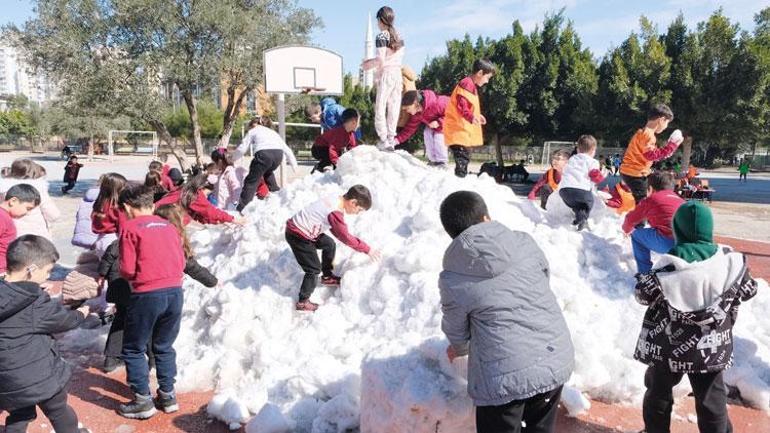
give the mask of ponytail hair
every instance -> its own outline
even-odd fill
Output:
[[[395,27],[394,28],[395,14],[393,9],[387,6],[383,6],[378,11],[376,15],[377,19],[385,26],[390,36],[388,47],[389,48],[395,51],[403,47],[404,43]]]

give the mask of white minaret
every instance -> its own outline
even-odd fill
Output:
[[[367,26],[367,31],[365,45],[365,54],[364,58],[367,59],[373,58],[375,55],[375,51],[373,33],[371,23],[371,13],[368,13]],[[374,83],[374,70],[370,68],[370,70],[363,72],[363,84],[364,88],[369,89],[373,87]]]

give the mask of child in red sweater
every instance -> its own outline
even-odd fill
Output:
[[[332,273],[336,246],[335,241],[323,232],[329,230],[340,241],[357,251],[367,254],[374,260],[379,260],[380,253],[371,249],[365,242],[350,234],[344,220],[344,214],[357,214],[370,208],[372,203],[370,191],[362,185],[354,185],[342,196],[325,197],[302,210],[287,221],[285,236],[297,261],[305,273],[300,289],[299,300],[296,306],[296,310],[314,312],[319,306],[309,300],[315,288],[319,274],[323,275],[321,282],[325,285],[336,286],[340,285],[340,277]],[[322,249],[322,259],[319,263],[317,249]]]
[[[339,158],[345,151],[353,148],[357,145],[355,132],[359,124],[359,114],[357,110],[353,109],[347,109],[343,111],[341,122],[342,125],[331,129],[316,138],[314,145],[311,149],[311,155],[319,161],[316,165],[313,170],[324,171],[326,167],[332,166],[335,169]]]
[[[667,172],[655,172],[648,176],[648,194],[646,199],[637,204],[635,208],[626,215],[623,225],[623,231],[631,236],[634,256],[636,261],[638,272],[644,274],[649,273],[652,267],[651,256],[651,251],[663,254],[667,253],[674,247],[675,242],[672,230],[672,219],[677,210],[685,201],[674,192],[674,178]],[[643,221],[648,220],[650,227],[634,228]]]
[[[62,193],[67,195],[69,191],[73,189],[77,180],[79,174],[79,170],[83,167],[83,164],[78,163],[78,159],[76,155],[71,155],[69,160],[65,167],[65,173],[63,179],[66,185],[62,187]]]
[[[206,172],[191,178],[186,184],[175,188],[155,203],[156,207],[171,204],[179,204],[185,212],[184,222],[186,226],[193,219],[202,224],[213,224],[232,223],[243,225],[246,220],[242,217],[236,217],[216,207],[209,201],[205,192],[203,191],[204,187],[208,182]]]
[[[94,202],[93,209],[91,216],[92,226],[92,232],[98,235],[95,243],[94,250],[97,256],[101,257],[107,249],[111,243],[117,239],[118,228],[121,222],[125,220],[125,215],[120,208],[118,204],[119,195],[126,185],[127,181],[125,177],[117,173],[106,173],[99,178],[99,194]]]
[[[121,225],[119,251],[119,263],[121,276],[127,280],[131,287],[131,298],[126,311],[122,357],[126,365],[127,381],[134,395],[133,401],[119,406],[119,415],[134,419],[148,419],[156,413],[156,406],[167,413],[178,411],[174,390],[176,371],[175,351],[172,347],[180,328],[183,299],[181,285],[186,260],[179,234],[173,224],[154,214],[153,191],[144,185],[127,187],[120,195],[120,203],[129,218]],[[155,357],[156,371],[159,387],[157,399],[153,402],[149,385],[149,368],[146,356],[147,344],[151,341]]]
[[[5,194],[5,198],[0,204],[0,277],[6,273],[6,256],[10,243],[16,239],[17,233],[13,219],[22,217],[36,207],[40,205],[41,199],[39,192],[32,186],[28,184],[17,184],[9,189]]]

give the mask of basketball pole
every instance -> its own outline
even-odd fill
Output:
[[[279,92],[277,100],[277,105],[279,128],[279,134],[284,142],[286,142],[286,127],[285,104],[285,94]],[[282,158],[280,167],[279,172],[279,183],[281,188],[285,187],[284,186],[284,174],[285,158]]]

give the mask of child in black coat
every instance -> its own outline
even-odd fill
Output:
[[[70,366],[63,360],[56,349],[53,334],[64,332],[75,328],[81,324],[90,311],[88,306],[84,306],[75,311],[68,310],[57,300],[53,300],[40,286],[48,277],[59,256],[53,244],[45,238],[33,235],[23,235],[11,243],[7,255],[8,273],[4,280],[0,280],[0,409],[10,413],[6,420],[5,433],[22,433],[27,431],[28,424],[36,418],[36,406],[40,407],[58,433],[84,433],[89,430],[79,427],[77,415],[67,403],[67,387],[71,374]]]
[[[78,159],[76,155],[71,155],[69,160],[65,167],[65,172],[63,180],[66,185],[62,187],[62,193],[66,194],[75,187],[75,184],[78,178],[79,171],[83,166],[83,164],[78,163]]]

